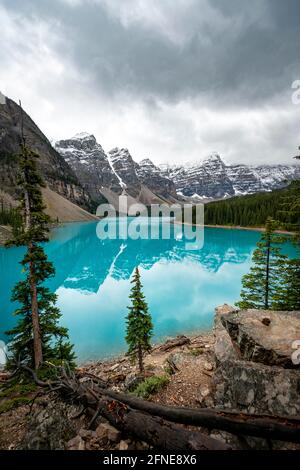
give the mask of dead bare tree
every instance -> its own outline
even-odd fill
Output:
[[[29,367],[20,365],[19,367],[31,374],[37,385],[58,391],[65,400],[82,404],[85,409],[93,413],[92,425],[99,415],[103,416],[113,425],[123,431],[156,447],[172,450],[189,449],[228,449],[229,447],[221,442],[206,435],[198,430],[191,431],[179,425],[186,425],[226,431],[235,435],[251,436],[297,443],[300,441],[300,416],[286,417],[263,415],[252,415],[205,408],[201,409],[181,408],[161,405],[108,389],[108,384],[101,379],[95,379],[91,377],[83,377],[64,367],[57,368],[57,377],[54,381],[44,382],[38,379],[37,374]]]

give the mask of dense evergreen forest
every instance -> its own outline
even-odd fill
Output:
[[[19,214],[17,210],[13,208],[8,208],[3,205],[3,202],[0,201],[0,225],[7,225],[12,227],[16,227],[20,225],[21,221],[20,215]]]
[[[278,220],[278,215],[281,210],[285,200],[293,196],[294,190],[294,183],[287,188],[273,191],[269,193],[261,193],[250,195],[234,197],[226,200],[212,202],[205,205],[205,224],[220,225],[251,226],[256,227],[264,226],[268,216]]]

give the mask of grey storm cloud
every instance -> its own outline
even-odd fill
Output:
[[[291,78],[297,79],[300,74],[299,45],[300,2],[296,0],[253,0],[247,3],[236,0],[224,0],[172,2],[165,1],[171,15],[167,23],[153,21],[145,16],[129,16],[135,2],[127,1],[53,0],[49,1],[33,0],[4,0],[4,5],[10,9],[28,16],[39,16],[47,21],[51,18],[58,21],[66,39],[64,53],[70,56],[80,70],[89,75],[93,83],[108,93],[124,91],[171,100],[181,99],[186,96],[207,95],[212,100],[230,101],[233,106],[240,102],[250,104],[266,100],[290,87]],[[124,14],[130,18],[122,22],[122,16],[117,17],[110,5],[124,4]],[[143,2],[151,17],[153,1]]]
[[[255,131],[250,127],[238,128],[239,113],[245,117],[244,111],[262,109],[280,103],[285,103],[290,115],[282,114],[281,119],[271,116],[263,136],[259,113],[252,117],[259,127],[261,144],[265,145],[263,157],[272,152],[272,145],[267,143],[267,138],[275,137],[277,148],[277,159],[291,149],[287,142],[294,133],[294,139],[289,144],[294,145],[298,136],[294,130],[295,109],[290,106],[291,83],[300,77],[299,34],[300,0],[253,0],[249,2],[238,0],[29,0],[0,0],[0,5],[17,21],[24,20],[49,24],[50,32],[60,38],[51,45],[58,55],[75,68],[82,81],[81,86],[89,87],[90,93],[104,96],[106,104],[111,100],[112,107],[117,99],[129,103],[143,102],[149,118],[157,111],[158,115],[162,113],[161,104],[176,108],[177,121],[173,119],[173,131],[167,129],[170,145],[177,160],[176,150],[182,152],[182,145],[175,142],[178,131],[204,151],[215,142],[226,152],[235,142],[238,148],[228,152],[229,158],[236,159],[247,142],[246,134],[250,130],[255,137]],[[214,112],[224,112],[221,128],[216,128],[217,124],[202,129],[197,120],[197,110],[203,107]],[[191,107],[192,130],[187,129],[189,122],[182,123],[178,103],[189,102]],[[225,126],[226,117],[233,109],[237,113],[233,126],[230,130]],[[1,60],[3,65],[10,60],[9,47]],[[25,42],[22,46],[25,52],[29,45]],[[139,148],[145,138],[141,136]]]

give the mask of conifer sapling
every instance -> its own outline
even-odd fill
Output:
[[[140,371],[142,374],[144,370],[143,359],[143,355],[151,350],[151,338],[153,334],[153,326],[152,321],[144,295],[142,291],[142,286],[138,267],[136,267],[131,283],[133,284],[129,298],[130,298],[132,303],[130,307],[128,307],[129,311],[127,318],[127,322],[126,341],[128,345],[128,354],[138,361]]]

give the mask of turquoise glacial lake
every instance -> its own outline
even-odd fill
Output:
[[[224,303],[232,304],[239,299],[242,276],[249,271],[252,253],[260,236],[259,232],[242,230],[205,228],[203,248],[195,250],[188,249],[184,239],[178,235],[181,226],[172,226],[175,233],[170,239],[100,240],[96,235],[97,222],[67,224],[54,230],[51,234],[51,239],[46,248],[49,258],[55,265],[57,275],[46,283],[58,296],[58,305],[62,313],[61,323],[69,328],[70,338],[74,345],[79,362],[98,359],[121,353],[126,350],[124,335],[131,276],[135,267],[139,265],[145,294],[153,319],[155,330],[154,341],[181,334],[211,330],[215,307]],[[4,332],[15,324],[16,318],[12,314],[16,306],[10,302],[11,289],[23,274],[19,264],[25,248],[0,248],[0,340],[8,341]],[[284,250],[288,253],[293,251],[291,245],[286,244]]]

